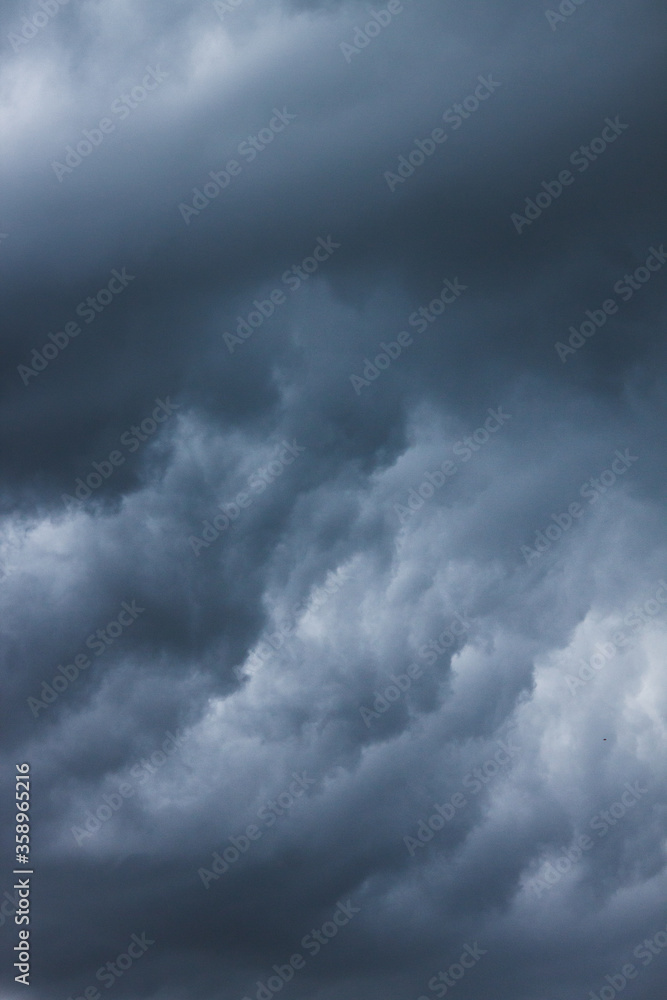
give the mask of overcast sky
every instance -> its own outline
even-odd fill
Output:
[[[2,651],[2,1000],[27,995],[14,978],[14,779],[16,763],[31,764],[31,996],[36,1000],[272,1000],[433,1000],[614,1000],[662,1000],[667,966],[666,710],[665,331],[667,213],[664,192],[665,6],[657,0],[538,0],[218,0],[14,0],[0,12],[0,282],[4,298],[0,409],[0,639]]]

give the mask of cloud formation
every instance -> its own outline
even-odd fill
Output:
[[[251,0],[191,4],[180,0],[47,0],[2,11],[0,268],[6,316],[0,400],[3,802],[12,801],[15,764],[31,763],[31,985],[36,1000],[114,995],[119,1000],[266,1000],[280,992],[299,1000],[487,997],[660,1000],[664,991],[666,538],[664,513],[665,207],[659,109],[665,85],[663,7],[651,1],[542,5],[494,2]],[[11,853],[0,908],[4,997],[21,997],[10,957],[17,938]],[[14,820],[8,810],[2,840],[14,851]]]

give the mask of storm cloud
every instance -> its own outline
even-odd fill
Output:
[[[2,9],[0,275],[5,313],[0,402],[0,552],[4,886],[0,884],[3,997],[23,996],[15,975],[14,779],[18,762],[30,763],[30,984],[35,1000],[113,997],[118,1000],[431,999],[591,1000],[661,1000],[666,964],[666,777],[665,293],[667,277],[664,130],[666,9],[652,0],[530,2],[246,0],[45,0]]]

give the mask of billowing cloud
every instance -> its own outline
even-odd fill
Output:
[[[664,12],[657,3],[478,3],[219,0],[214,3],[44,2],[2,12],[0,278],[6,298],[0,429],[4,467],[0,516],[3,683],[3,802],[13,802],[16,763],[30,763],[30,984],[37,999],[113,996],[129,1000],[314,998],[535,997],[658,1000],[664,976],[667,565],[664,508],[665,217],[658,106],[664,90]],[[4,996],[22,996],[15,960],[14,818],[8,808],[2,838],[9,852],[0,914]]]

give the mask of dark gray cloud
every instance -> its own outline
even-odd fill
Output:
[[[0,514],[3,683],[3,801],[11,802],[16,762],[31,763],[31,986],[35,997],[140,998],[369,998],[515,996],[521,999],[660,998],[665,926],[664,643],[667,602],[664,517],[665,206],[663,126],[665,9],[653,2],[568,4],[288,2],[46,3],[3,11],[1,277],[5,305],[0,434],[4,464]],[[13,819],[7,810],[1,925],[4,996],[22,995],[13,973]]]

